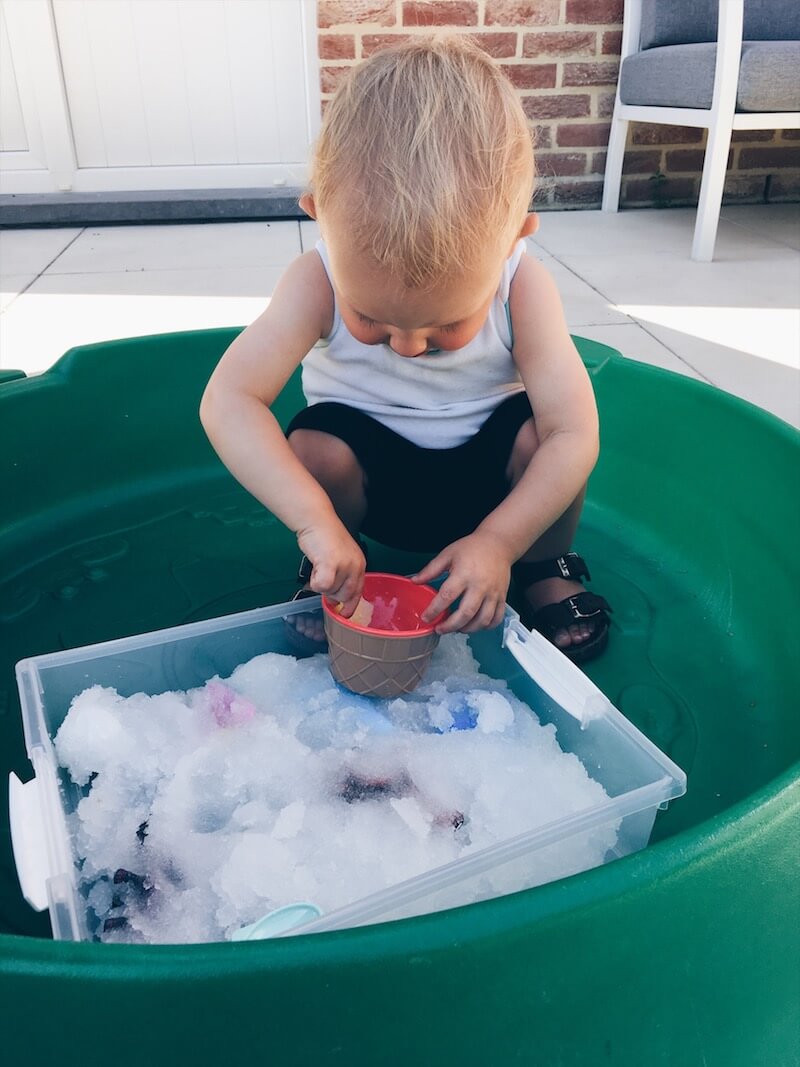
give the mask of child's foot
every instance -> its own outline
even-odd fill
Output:
[[[319,608],[314,611],[305,612],[284,616],[286,635],[295,654],[301,657],[306,657],[327,650],[327,640],[324,629],[324,621],[322,612]],[[312,565],[309,559],[303,554],[296,578],[302,586],[292,598],[292,602],[317,596],[310,586]]]
[[[323,617],[318,613],[312,613],[301,613],[293,617],[298,634],[311,641],[324,645],[327,643],[325,634]],[[312,592],[311,595],[317,595]]]
[[[582,558],[573,552],[552,560],[516,563],[513,569],[515,582],[524,599],[521,616],[524,625],[531,629],[537,629],[567,656],[577,662],[591,659],[604,650],[608,640],[610,607],[604,598],[585,590],[579,579],[590,575]]]
[[[328,646],[327,639],[324,628],[324,620],[321,610],[312,611],[284,616],[284,622],[288,640],[296,654],[300,656],[307,656],[326,651]],[[294,596],[293,601],[309,598],[317,595],[306,585]]]
[[[546,607],[559,604],[564,600],[584,592],[584,588],[579,582],[558,578],[549,578],[535,583],[524,592],[525,600],[535,614]],[[594,636],[595,626],[586,620],[579,620],[564,628],[556,629],[546,636],[561,650],[579,646]]]

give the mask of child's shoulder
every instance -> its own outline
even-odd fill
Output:
[[[556,286],[551,273],[535,255],[531,253],[530,249],[525,249],[526,254],[522,254],[519,258],[512,277],[510,287],[512,296],[516,292],[518,299],[520,294],[531,295],[538,293],[551,293]]]
[[[322,324],[322,337],[327,336],[332,328],[334,315],[334,294],[324,265],[319,253],[313,249],[298,256],[288,267],[281,280],[281,287],[283,291],[289,290],[294,297],[298,297]]]
[[[317,287],[322,291],[330,292],[331,288],[326,269],[319,251],[315,248],[299,255],[290,265],[289,270],[300,280],[304,280],[307,284]]]
[[[510,317],[513,325],[514,345],[515,352],[528,345],[535,344],[540,347],[565,342],[569,337],[560,295],[556,284],[549,270],[535,256],[530,254],[522,257],[511,284],[508,304]]]

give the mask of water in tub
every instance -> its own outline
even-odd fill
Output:
[[[464,636],[452,634],[441,641],[423,686],[402,699],[376,700],[357,696],[333,683],[324,654],[303,660],[268,652],[242,665],[227,679],[215,678],[194,691],[120,697],[113,689],[91,687],[75,698],[55,741],[58,760],[85,795],[69,818],[92,935],[105,941],[192,942],[226,939],[271,911],[297,901],[310,901],[325,913],[380,890],[602,801],[606,795],[575,756],[560,751],[552,726],[543,726],[502,682],[480,674]],[[616,834],[610,828],[565,844],[547,871],[533,865],[512,883],[490,875],[474,888],[474,898],[521,888],[601,863]]]

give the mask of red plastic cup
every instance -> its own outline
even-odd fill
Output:
[[[341,616],[337,602],[323,596],[324,624],[328,640],[331,672],[338,682],[357,694],[381,697],[393,697],[412,691],[420,683],[439,640],[435,628],[447,615],[446,610],[430,623],[423,622],[421,616],[436,595],[436,590],[430,586],[417,584],[402,576],[378,572],[365,574],[362,598],[374,607],[371,625],[365,626]]]

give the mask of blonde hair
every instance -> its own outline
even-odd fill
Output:
[[[510,245],[523,222],[533,190],[534,172],[532,140],[519,99],[506,77],[483,51],[463,37],[420,38],[383,50],[350,71],[327,109],[312,163],[311,187],[320,218],[332,211],[344,221],[357,250],[370,253],[378,263],[398,275],[407,288],[427,290],[446,277],[462,275],[483,261],[494,243]]]

